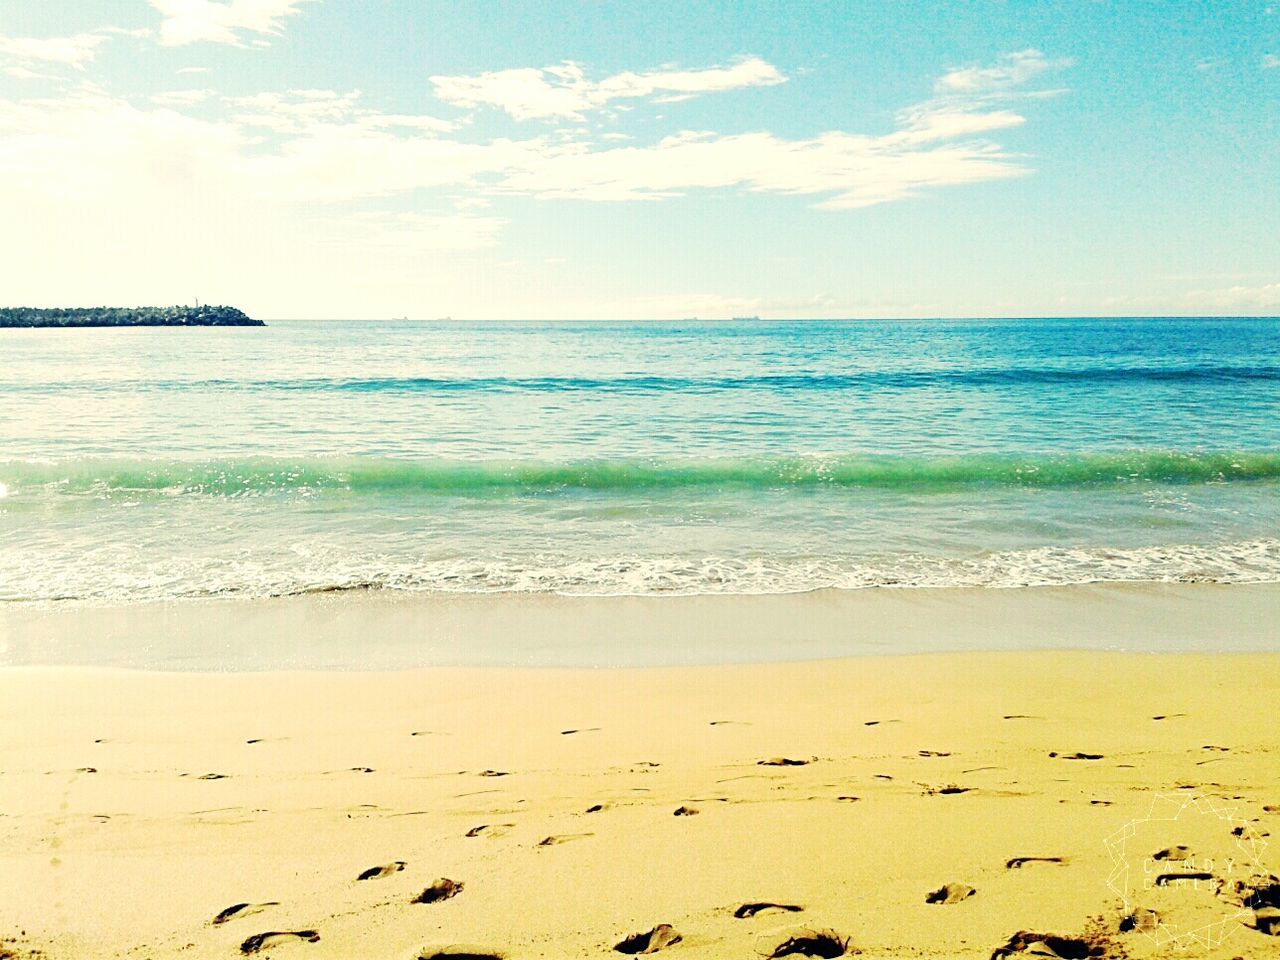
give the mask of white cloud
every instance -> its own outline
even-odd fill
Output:
[[[587,79],[581,66],[569,61],[557,66],[509,69],[472,76],[430,76],[436,96],[443,101],[464,107],[495,106],[505,111],[517,120],[558,118],[583,119],[586,112],[603,107],[612,100],[643,98],[661,94],[658,102],[673,102],[706,93],[780,84],[786,79],[775,67],[758,58],[747,58],[730,66],[690,70],[662,69],[644,73],[622,72],[595,83]]]
[[[258,290],[278,316],[299,289],[311,296],[349,296],[352,302],[324,301],[327,313],[355,310],[359,294],[415,297],[433,283],[466,301],[491,281],[477,252],[498,242],[507,220],[483,208],[505,196],[598,201],[654,200],[701,190],[737,190],[801,196],[828,210],[859,208],[959,185],[1019,176],[1027,172],[1022,160],[989,138],[1025,121],[996,95],[946,96],[903,110],[890,131],[870,135],[836,130],[794,140],[765,131],[727,136],[715,131],[684,131],[647,144],[593,137],[588,131],[468,142],[455,124],[428,116],[382,113],[365,105],[359,91],[294,90],[227,99],[200,89],[169,91],[143,106],[85,84],[56,97],[0,101],[0,221],[33,225],[22,234],[0,234],[0,285],[22,300],[42,289],[64,292],[75,303],[154,299],[171,286],[181,295],[195,283],[208,299],[224,284],[234,300],[238,289]],[[764,313],[769,304],[733,303],[730,313]],[[610,89],[653,89],[649,80],[626,79]],[[427,269],[442,256],[449,256],[450,268]],[[710,305],[694,300],[683,303],[710,314]],[[77,263],[74,281],[58,265]],[[182,111],[198,102],[200,117]]]
[[[1251,286],[1238,285],[1220,288],[1189,291],[1185,296],[1186,301],[1195,309],[1200,309],[1210,313],[1225,311],[1229,313],[1249,312],[1268,313],[1280,311],[1280,281],[1263,285]]]
[[[162,106],[181,107],[204,102],[214,96],[215,91],[206,88],[204,89],[190,89],[169,91],[154,95],[150,98],[153,102]]]
[[[503,218],[478,216],[462,213],[444,214],[411,212],[387,214],[374,213],[326,221],[333,229],[333,236],[343,245],[354,243],[366,245],[369,250],[380,249],[384,255],[402,254],[407,250],[417,255],[427,251],[438,252],[471,251],[497,245],[500,233],[508,222]]]
[[[342,94],[327,90],[293,90],[283,93],[265,92],[245,97],[225,98],[225,102],[232,108],[234,121],[245,126],[265,128],[283,133],[299,131],[313,124],[346,120],[353,112],[360,95],[359,90]]]
[[[361,92],[357,90],[340,93],[330,90],[300,89],[283,92],[266,92],[244,97],[228,97],[222,99],[232,110],[232,120],[242,126],[268,130],[280,134],[297,134],[319,127],[345,125],[366,130],[406,130],[441,133],[455,130],[459,124],[427,115],[383,114],[360,105]]]
[[[69,66],[82,71],[88,61],[93,60],[97,47],[108,39],[104,32],[90,32],[67,37],[37,38],[17,38],[0,36],[0,58],[14,60],[20,64],[37,62]]]
[[[49,74],[43,74],[22,66],[8,66],[0,68],[0,72],[15,79],[26,80],[57,80],[62,78]]]
[[[198,42],[209,42],[243,46],[242,33],[273,35],[280,33],[287,18],[298,13],[301,6],[312,0],[148,0],[163,17],[160,29],[160,42],[168,46],[181,46]],[[254,44],[263,43],[258,38]]]
[[[1019,159],[985,137],[1025,122],[990,93],[940,98],[900,111],[895,130],[875,135],[833,131],[793,140],[765,132],[723,135],[713,131],[683,131],[648,145],[619,144],[568,131],[530,139],[471,142],[450,135],[457,126],[431,116],[383,114],[362,105],[360,92],[302,89],[222,99],[228,115],[219,120],[201,120],[164,109],[148,112],[89,90],[62,99],[8,103],[7,157],[13,159],[59,147],[33,164],[27,174],[44,178],[53,164],[74,181],[76,171],[92,175],[102,154],[125,150],[124,131],[138,131],[135,163],[220,171],[242,194],[288,201],[342,203],[446,186],[484,197],[511,195],[603,201],[653,200],[699,190],[730,188],[813,197],[822,209],[851,209],[919,195],[935,188],[1015,177],[1028,171]],[[660,75],[621,73],[597,86],[619,96],[652,89],[726,88],[743,79],[704,76],[715,71],[665,72]],[[159,93],[154,100],[163,109],[208,101],[210,91],[197,89]],[[153,143],[146,138],[159,129],[178,143]],[[116,116],[118,121],[104,126],[101,116]],[[1005,72],[1028,75],[1023,65]]]
[[[298,196],[321,196],[338,204],[397,181],[383,170],[374,170],[366,183],[344,163],[374,161],[393,139],[345,123],[327,124],[333,142],[316,133],[315,140],[333,148],[311,167],[280,163],[286,153],[277,148],[275,164],[257,162],[263,145],[235,122],[194,119],[172,109],[141,106],[102,94],[80,91],[55,99],[0,103],[0,222],[24,224],[23,231],[0,232],[0,285],[20,303],[186,302],[194,293],[209,301],[234,302],[266,317],[309,313],[314,316],[367,315],[372,303],[414,303],[429,295],[451,300],[486,280],[463,267],[431,268],[440,256],[463,257],[496,241],[505,222],[500,217],[434,210],[423,200],[408,210],[381,214],[350,204],[324,209],[292,202]],[[366,154],[337,149],[345,138],[373,137]],[[300,171],[313,179],[290,193],[282,178]]]
[[[1266,54],[1262,56],[1261,64],[1263,69],[1271,69],[1280,68],[1280,56],[1272,54]]]
[[[940,94],[976,95],[1002,92],[1021,85],[1043,73],[1071,65],[1072,61],[1066,58],[1050,59],[1037,49],[1029,48],[1024,50],[1002,55],[995,65],[983,67],[975,66],[953,69],[942,76],[935,84],[935,91]]]
[[[993,145],[978,143],[923,148],[899,134],[874,137],[831,131],[810,139],[786,140],[765,132],[730,136],[680,135],[666,138],[653,146],[593,150],[581,147],[534,153],[523,168],[509,169],[493,188],[499,192],[600,201],[642,200],[678,196],[691,190],[740,187],[750,191],[803,195],[826,195],[816,206],[828,209],[852,209],[917,195],[929,188],[1019,176],[1027,171]]]

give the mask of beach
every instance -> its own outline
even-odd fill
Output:
[[[1280,198],[1280,4],[597,3],[286,0],[0,1],[0,219],[0,476],[0,960],[573,960],[660,955],[663,960],[1260,960],[1280,957]]]
[[[979,590],[945,600],[924,591],[878,591],[761,598],[473,598],[451,607],[454,627],[499,633],[520,629],[524,656],[594,630],[598,666],[580,650],[561,665],[420,666],[414,669],[286,669],[280,660],[228,673],[195,666],[127,670],[100,665],[79,646],[86,632],[168,631],[201,638],[242,621],[249,637],[290,646],[289,630],[324,622],[355,651],[385,631],[429,638],[447,600],[361,595],[295,597],[248,617],[248,604],[170,604],[165,609],[6,611],[0,691],[0,948],[18,958],[229,957],[574,957],[609,956],[630,936],[658,929],[664,956],[765,957],[789,941],[828,930],[868,957],[987,957],[1021,931],[1067,938],[1030,944],[1027,956],[1273,956],[1276,942],[1247,902],[1280,867],[1267,835],[1280,820],[1274,706],[1279,688],[1274,586],[1168,585],[1068,592]],[[694,651],[675,665],[611,665],[608,624]],[[701,663],[696,648],[724,647],[751,620],[776,638],[730,663]],[[839,623],[848,639],[878,634],[884,650],[834,658]],[[1042,630],[1042,649],[993,650],[1003,629],[1013,647]],[[44,666],[20,666],[23,643]],[[949,645],[951,652],[888,652]]]

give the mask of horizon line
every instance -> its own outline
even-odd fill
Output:
[[[1189,313],[1185,314],[1118,314],[994,315],[837,317],[615,317],[455,317],[447,315],[440,317],[396,317],[376,316],[354,317],[311,317],[303,316],[281,317],[257,317],[265,322],[397,322],[424,323],[726,323],[739,322],[764,323],[853,322],[975,321],[1068,320],[1280,320],[1280,314],[1215,314]]]

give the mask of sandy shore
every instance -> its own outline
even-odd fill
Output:
[[[607,957],[624,938],[668,923],[682,938],[661,954],[694,958],[762,957],[806,931],[832,930],[868,957],[986,957],[1021,930],[1083,939],[1029,947],[1026,956],[1163,956],[1274,957],[1280,943],[1244,902],[1280,864],[1280,742],[1280,654],[1154,654],[1050,651],[868,657],[808,662],[604,670],[439,667],[399,672],[164,673],[75,667],[8,667],[0,677],[0,957],[235,958],[258,934],[313,931],[318,938],[266,937],[259,952],[270,957],[412,959],[422,956]],[[1136,907],[1158,913],[1155,929],[1120,931]],[[437,903],[413,902],[441,878],[462,885]],[[949,883],[959,903],[928,903],[925,896]],[[800,906],[735,917],[745,904]],[[236,904],[248,904],[220,924],[213,919]]]
[[[102,666],[186,671],[355,669],[393,670],[427,666],[506,666],[621,667],[793,661],[898,653],[1056,649],[1159,652],[1272,652],[1280,649],[1280,584],[1175,583],[1171,584],[1102,583],[1022,589],[971,588],[825,591],[777,595],[568,597],[545,594],[439,594],[387,591],[353,591],[251,600],[216,600],[106,606],[0,604],[0,666]]]

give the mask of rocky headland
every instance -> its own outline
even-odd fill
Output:
[[[146,326],[265,326],[264,322],[250,317],[237,308],[221,305],[201,305],[201,306],[54,308],[0,308],[0,327],[123,327]]]

